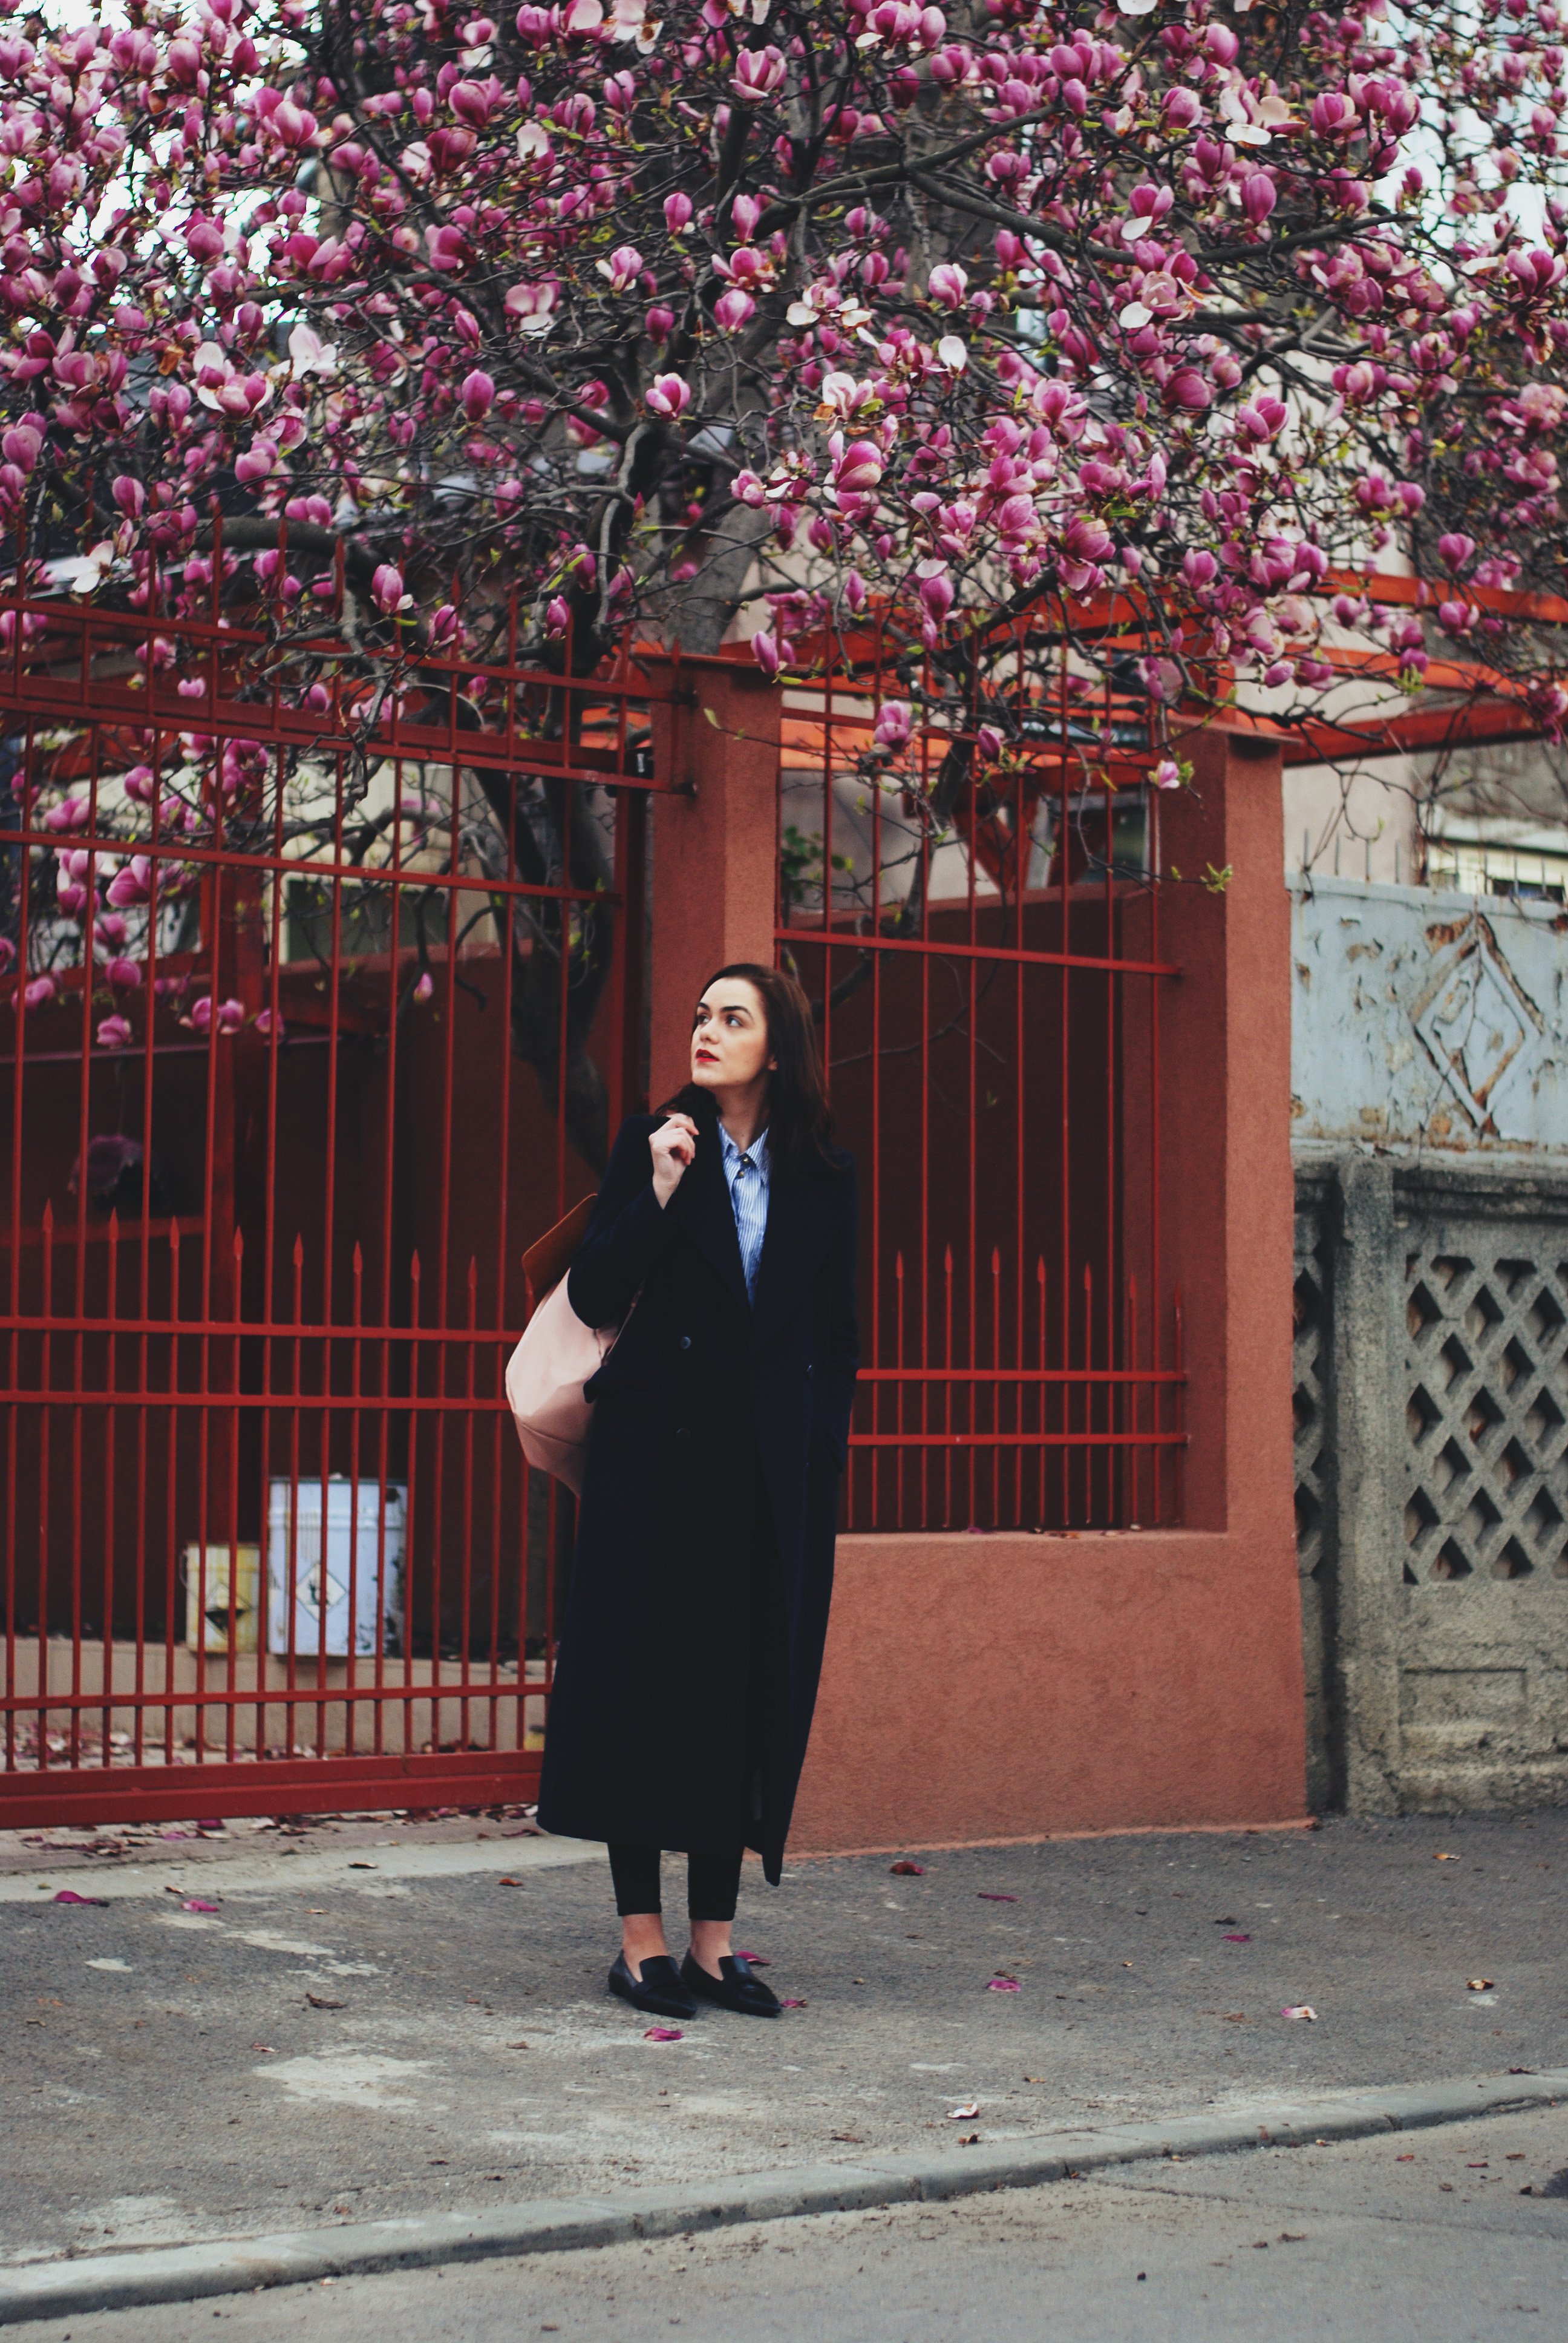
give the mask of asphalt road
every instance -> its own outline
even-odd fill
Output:
[[[1321,2149],[1268,2150],[941,2205],[738,2228],[708,2237],[353,2279],[178,2307],[75,2318],[24,2329],[37,2343],[275,2343],[307,2333],[314,2343],[508,2343],[553,2333],[568,2343],[635,2343],[679,2331],[684,2343],[920,2343],[975,2334],[992,2343],[1135,2343],[1201,2336],[1204,2343],[1261,2343],[1314,2334],[1357,2343],[1542,2343],[1568,2335],[1568,2111],[1553,2110]]]
[[[921,1875],[893,1875],[889,1855],[797,1865],[776,1892],[748,1874],[739,1941],[769,1956],[769,1979],[799,2007],[770,2025],[709,2013],[670,2045],[645,2042],[644,2021],[603,1991],[616,1936],[604,1863],[563,1844],[448,1831],[445,1852],[389,1824],[266,1840],[236,1829],[237,1855],[179,1845],[93,1860],[33,1848],[0,1879],[0,2000],[6,2027],[0,2260],[9,2262],[755,2170],[891,2149],[957,2146],[961,2128],[992,2141],[1070,2123],[1261,2105],[1277,2096],[1568,2065],[1568,1814],[1530,1817],[1328,1824],[1321,1832],[1111,1838],[920,1855]],[[108,1906],[55,1904],[61,1886],[110,1896]],[[1283,2020],[1281,2008],[1306,2003],[1317,2021]]]

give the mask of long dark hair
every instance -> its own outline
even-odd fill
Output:
[[[770,1052],[777,1062],[770,1080],[769,1111],[769,1150],[771,1160],[795,1176],[817,1177],[841,1172],[845,1160],[832,1143],[832,1118],[810,1001],[802,986],[785,971],[759,963],[731,963],[713,972],[702,991],[723,980],[744,980],[762,996]],[[713,1094],[699,1084],[688,1083],[660,1111],[687,1112],[705,1129],[718,1120]]]

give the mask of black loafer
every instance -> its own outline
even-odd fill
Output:
[[[624,1954],[618,1955],[608,1976],[608,1990],[645,2012],[665,2016],[689,2018],[697,2016],[697,2004],[671,1955],[648,1957],[640,1964],[640,1979],[632,1974]]]
[[[773,2018],[781,2016],[781,2004],[769,1986],[755,1974],[744,1957],[732,1956],[720,1958],[720,1976],[715,1979],[689,1951],[680,1966],[679,1976],[694,1996],[742,2014]]]

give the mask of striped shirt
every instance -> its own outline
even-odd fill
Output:
[[[743,1153],[721,1122],[719,1128],[724,1172],[732,1202],[749,1300],[754,1303],[758,1273],[768,1222],[769,1182],[768,1135],[764,1131]]]

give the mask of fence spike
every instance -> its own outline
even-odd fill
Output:
[[[52,1235],[54,1225],[54,1217],[52,1201],[46,1199],[42,1217],[42,1226],[45,1241],[48,1242]]]
[[[303,1266],[304,1257],[303,1234],[297,1232],[293,1249],[293,1264],[297,1270]]]
[[[236,1263],[242,1259],[244,1252],[244,1230],[236,1225],[233,1234],[232,1246],[233,1254]]]

